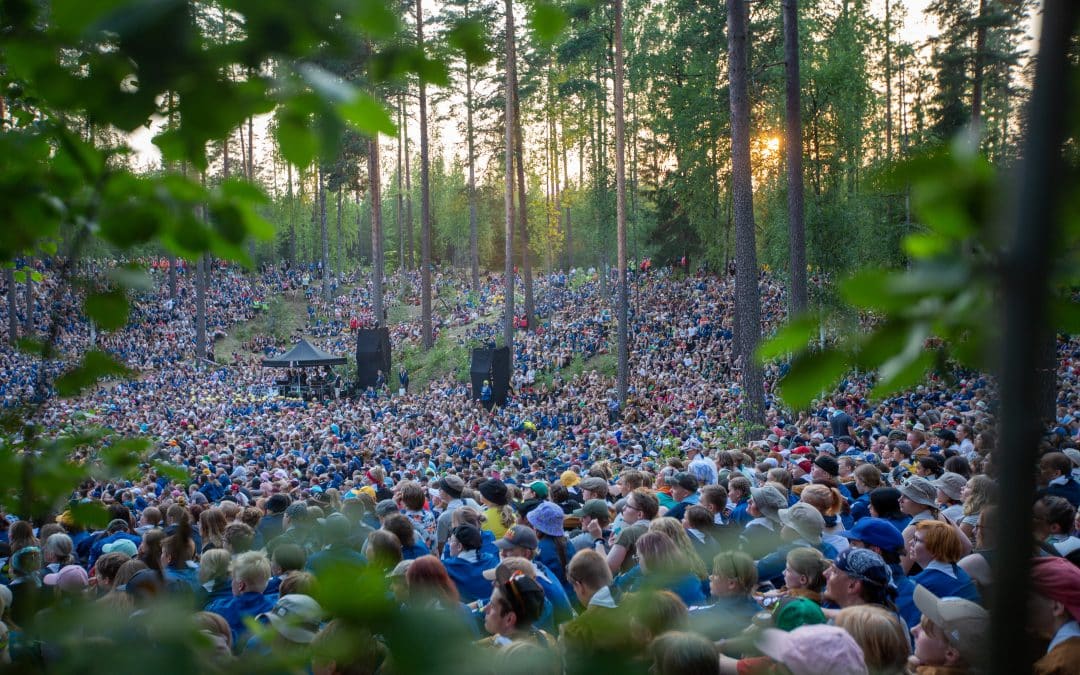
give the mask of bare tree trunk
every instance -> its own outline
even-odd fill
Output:
[[[466,99],[467,148],[468,156],[468,188],[470,235],[470,262],[473,293],[479,294],[480,289],[479,272],[478,231],[478,219],[475,184],[475,161],[473,111],[472,71],[471,65],[467,60],[465,67]],[[466,19],[468,19],[468,5],[466,5]]]
[[[891,162],[893,149],[892,136],[893,121],[892,116],[892,93],[891,36],[891,11],[890,0],[885,0],[884,15],[885,43],[885,73],[886,95],[885,99],[886,115],[886,158]]]
[[[317,178],[318,206],[321,242],[321,272],[322,292],[324,299],[330,300],[331,296],[329,268],[329,243],[326,208],[326,191],[321,164],[317,169]]]
[[[564,222],[566,237],[566,265],[568,270],[573,269],[573,232],[571,218],[571,211],[570,204],[567,202],[565,206],[565,224]],[[562,147],[562,152],[564,180],[564,191],[570,188],[568,154],[567,147],[569,143],[566,132],[565,118],[561,118],[561,122],[563,142]]]
[[[292,163],[286,161],[288,186],[287,189],[287,197],[289,206],[288,219],[288,247],[287,254],[290,265],[296,265],[296,245],[295,206],[293,200],[293,184]]]
[[[983,76],[985,57],[987,27],[985,23],[986,17],[986,0],[979,0],[979,16],[976,31],[976,39],[975,44],[971,120],[973,125],[981,125],[981,112],[983,93]]]
[[[732,186],[736,241],[736,269],[735,312],[736,353],[742,377],[745,416],[754,423],[763,422],[764,391],[761,371],[755,360],[754,352],[760,337],[760,300],[756,254],[750,147],[750,109],[747,76],[747,0],[727,0],[729,40],[729,63],[731,127]]]
[[[26,311],[24,319],[24,334],[28,336],[32,336],[34,331],[34,296],[33,263],[34,259],[32,256],[27,258],[27,264],[25,268],[24,291],[24,300]]]
[[[336,199],[336,244],[337,248],[336,252],[334,269],[335,279],[340,280],[343,276],[343,258],[344,244],[342,215],[343,195],[344,187],[343,185],[338,188]]]
[[[505,135],[504,144],[505,191],[504,198],[505,221],[504,294],[504,344],[509,350],[512,361],[514,353],[513,345],[514,337],[514,291],[513,239],[515,218],[514,211],[514,174],[513,92],[514,82],[512,68],[512,58],[514,27],[512,0],[505,0],[506,46],[504,131]]]
[[[531,331],[535,329],[535,311],[531,262],[530,239],[528,229],[527,202],[523,154],[523,136],[520,118],[520,105],[518,87],[515,36],[511,34],[508,43],[508,59],[512,81],[513,115],[513,126],[515,142],[515,165],[518,189],[518,219],[520,231],[522,252],[522,264],[521,273],[523,278],[524,296],[524,316],[526,328]]]
[[[207,352],[206,294],[208,285],[207,280],[208,254],[203,254],[198,259],[195,272],[196,292],[196,358],[200,360],[206,358]]]
[[[15,280],[15,272],[14,267],[8,267],[5,271],[5,280],[7,288],[8,334],[8,341],[11,346],[15,346],[18,340],[17,301],[17,294]]]
[[[178,284],[176,265],[177,267],[177,258],[170,254],[167,259],[169,267],[168,272],[168,280],[169,298],[175,300],[177,296],[177,282]]]
[[[1042,425],[1031,404],[1038,398],[1040,352],[1051,328],[1047,302],[1051,294],[1048,259],[1054,258],[1053,243],[1059,239],[1062,222],[1061,201],[1064,193],[1062,147],[1067,132],[1066,113],[1074,92],[1076,69],[1070,66],[1069,50],[1076,33],[1080,4],[1059,0],[1045,3],[1040,42],[1026,128],[1027,137],[1015,175],[1016,194],[1009,208],[1008,226],[999,267],[1003,333],[998,360],[1000,367],[1000,446],[1009,452],[995,453],[1002,502],[998,511],[997,531],[1010,534],[1003,538],[994,556],[994,590],[991,607],[992,622],[990,636],[992,673],[1006,674],[1030,672],[1029,655],[1034,654],[1028,632],[1017,628],[1016,618],[1027,616],[1030,584],[1029,566],[1032,555],[1032,505],[1035,499],[1035,471]]]
[[[376,326],[381,326],[384,322],[383,299],[383,276],[385,267],[384,260],[383,231],[381,201],[381,191],[379,149],[379,142],[377,136],[369,142],[368,170],[369,178],[369,198],[371,202],[371,229],[373,266],[372,267],[372,304],[375,316]]]
[[[614,95],[615,141],[616,205],[618,286],[617,291],[617,392],[619,404],[625,406],[628,388],[628,295],[625,166],[624,60],[623,49],[623,0],[614,0]]]
[[[434,344],[432,317],[432,284],[431,275],[432,253],[432,230],[430,207],[430,164],[428,141],[426,85],[423,78],[419,78],[419,117],[421,156],[421,275],[422,283],[421,296],[422,302],[421,333],[421,342],[424,350],[429,350]],[[415,5],[417,28],[417,44],[419,51],[424,51],[422,0],[416,0]]]
[[[399,268],[403,273],[406,269],[406,245],[404,223],[404,198],[402,180],[403,169],[402,152],[402,139],[399,133],[396,138],[397,142],[396,201],[396,215],[398,230],[398,248]],[[403,96],[398,96],[398,115],[399,127],[403,129],[405,125]]]
[[[789,313],[792,318],[807,309],[806,255],[804,213],[804,186],[802,152],[802,133],[800,87],[800,63],[798,17],[798,0],[783,0],[783,16],[786,74],[786,128],[789,234]]]
[[[414,244],[413,218],[411,184],[411,177],[409,143],[407,128],[408,119],[406,114],[402,127],[404,134],[404,145],[406,205],[406,231],[408,255],[408,268],[411,270],[415,269]]]

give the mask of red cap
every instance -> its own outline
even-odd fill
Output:
[[[811,447],[803,445],[805,446],[799,446],[792,450],[792,454],[802,455],[803,454],[809,454],[813,451]]]

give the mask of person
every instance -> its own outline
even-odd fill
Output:
[[[485,379],[482,384],[479,398],[483,407],[487,410],[491,410],[493,406],[493,392],[489,380]]]
[[[438,500],[443,504],[443,510],[437,521],[436,534],[437,544],[436,551],[442,551],[449,537],[452,526],[453,513],[456,509],[466,506],[478,506],[470,499],[466,500],[462,498],[465,488],[465,483],[458,475],[448,474],[433,485],[439,492]]]
[[[688,506],[695,505],[699,502],[698,487],[698,480],[694,474],[686,472],[677,472],[666,477],[665,481],[671,489],[671,495],[675,502],[673,506],[666,510],[662,515],[680,520],[682,519]]]
[[[513,525],[503,537],[495,542],[502,560],[519,557],[531,562],[536,573],[535,578],[544,591],[546,597],[552,604],[553,615],[555,622],[560,624],[572,618],[574,614],[569,597],[559,579],[544,563],[536,558],[539,542],[535,530],[525,525]],[[484,573],[486,579],[491,570]]]
[[[265,554],[261,552],[247,552],[237,557],[232,566],[232,595],[208,603],[204,609],[222,616],[229,625],[232,636],[232,644],[238,646],[243,645],[248,633],[245,618],[258,616],[271,611],[274,607],[274,599],[263,594],[271,575],[270,563]]]
[[[910,629],[918,623],[920,616],[912,598],[914,583],[905,573],[901,564],[900,556],[904,549],[904,542],[902,534],[886,520],[869,516],[861,520],[849,531],[843,533],[853,546],[870,550],[878,554],[888,564],[897,591],[896,606],[899,613]]]
[[[596,548],[606,554],[606,544],[611,536],[610,524],[611,516],[607,502],[603,499],[588,499],[581,508],[574,511],[571,515],[580,518],[581,532],[569,539],[575,550],[582,550],[586,548]]]
[[[259,623],[269,624],[273,629],[272,638],[278,645],[295,647],[311,644],[321,627],[325,614],[323,609],[315,599],[306,594],[292,593],[281,596],[269,611],[257,616]],[[241,651],[266,654],[270,647],[257,638],[251,638]]]
[[[914,583],[925,587],[938,597],[960,597],[976,603],[981,602],[981,597],[970,576],[956,564],[963,556],[963,547],[960,536],[954,527],[941,521],[928,520],[917,523],[915,533],[908,547],[908,555],[924,570],[910,578]]]
[[[752,518],[743,529],[740,539],[740,548],[755,559],[760,559],[778,548],[783,543],[780,534],[782,527],[779,515],[779,510],[788,506],[788,501],[784,494],[774,485],[767,484],[763,487],[750,489],[751,496],[748,502],[747,513]]]
[[[622,529],[612,535],[607,558],[612,575],[617,574],[633,566],[633,555],[636,550],[636,542],[648,529],[650,522],[658,515],[659,503],[655,495],[643,488],[636,488],[626,498],[621,516],[624,525]]]
[[[1065,498],[1047,495],[1039,499],[1033,507],[1033,532],[1036,539],[1045,550],[1050,550],[1058,555],[1066,557],[1080,548],[1080,538],[1073,535],[1077,511]]]
[[[997,502],[997,484],[993,479],[984,474],[976,474],[969,479],[964,490],[963,513],[960,523],[961,532],[973,542],[975,541],[975,530],[979,523],[981,510],[992,505]]]
[[[393,514],[386,517],[382,525],[383,529],[391,532],[396,535],[402,544],[402,558],[406,560],[417,558],[430,553],[426,546],[417,539],[419,535],[412,520],[395,510]],[[332,514],[327,520],[337,517],[345,518],[339,514]]]
[[[503,537],[508,527],[514,524],[515,512],[509,505],[508,489],[504,482],[496,478],[492,478],[481,482],[478,487],[481,502],[484,508],[482,513],[484,517],[481,529],[492,533],[496,539]]]
[[[900,487],[900,510],[911,519],[903,532],[906,542],[910,543],[914,535],[916,525],[920,522],[934,520],[938,517],[937,489],[929,480],[915,475]]]
[[[657,531],[650,531],[641,537],[637,543],[638,566],[615,580],[615,586],[624,592],[634,591],[642,588],[671,590],[688,606],[701,605],[706,597],[702,590],[701,580],[694,574],[685,556],[668,535]]]
[[[511,575],[509,579],[503,583],[495,583],[490,597],[490,601],[484,608],[484,627],[491,637],[481,641],[482,645],[498,647],[507,646],[513,642],[526,641],[546,647],[553,647],[556,641],[550,634],[534,625],[540,618],[544,607],[545,595],[538,583],[523,573],[518,572]]]
[[[876,675],[904,675],[911,651],[908,631],[896,614],[880,606],[863,604],[852,606],[841,610],[835,617],[834,625],[847,631],[855,640],[862,650],[868,671]]]
[[[450,549],[449,556],[442,558],[442,564],[453,582],[462,601],[468,603],[490,596],[491,585],[483,576],[484,571],[495,567],[498,563],[498,559],[482,550],[482,536],[479,529],[474,526],[465,524],[454,529],[449,539]]]
[[[408,372],[404,365],[400,367],[398,375],[399,384],[403,394],[407,394],[410,380]]]
[[[792,549],[798,547],[810,547],[818,549],[827,559],[836,559],[837,550],[822,540],[822,535],[825,525],[824,517],[815,507],[805,502],[799,502],[787,509],[779,509],[778,514],[783,525],[781,536],[785,542],[773,552],[757,561],[758,577],[763,582],[767,581],[779,588],[783,583],[783,571],[786,564],[787,553]]]
[[[527,514],[526,519],[536,533],[539,543],[537,558],[557,577],[569,596],[572,589],[566,575],[566,566],[575,553],[575,549],[565,535],[563,510],[551,502],[544,502]]]
[[[1061,452],[1052,452],[1044,455],[1039,462],[1039,475],[1041,487],[1037,496],[1058,496],[1067,499],[1074,508],[1080,508],[1080,483],[1072,477],[1073,464],[1071,459],[1065,454]]]
[[[882,474],[879,468],[869,462],[856,467],[853,474],[855,491],[858,495],[851,504],[850,511],[851,523],[844,523],[849,526],[870,515],[870,497],[872,492],[882,486]]]
[[[199,581],[202,591],[200,600],[203,607],[220,600],[229,598],[233,596],[230,572],[231,557],[226,550],[218,548],[206,552],[200,557],[199,576]]]
[[[291,558],[306,558],[306,563],[302,566],[318,574],[331,567],[350,567],[359,570],[367,562],[363,555],[353,547],[349,540],[353,525],[346,516],[340,513],[333,513],[320,520],[321,530],[321,540],[325,545],[322,549],[308,556],[300,545],[292,543],[283,543],[275,548],[273,556],[276,561],[281,548],[289,548]],[[388,527],[384,529],[399,536],[403,534],[410,534],[414,532],[411,522],[403,516],[397,516],[406,522],[396,528]],[[403,541],[401,548],[403,557],[408,547]]]
[[[762,597],[766,599],[796,597],[804,597],[820,605],[823,599],[822,593],[826,584],[825,574],[832,564],[816,548],[800,547],[788,551],[784,573],[784,586],[779,589],[767,592]]]
[[[916,675],[946,673],[957,675],[973,672],[985,665],[989,650],[990,614],[978,604],[959,598],[940,598],[921,585],[914,590],[914,601],[923,618],[911,631],[915,641],[915,649],[910,661]]]
[[[891,524],[903,534],[912,518],[902,511],[900,506],[901,492],[895,487],[880,487],[871,491],[869,512],[871,516],[885,520]]]
[[[357,675],[378,673],[388,657],[389,651],[386,646],[367,630],[351,626],[347,627],[340,619],[334,619],[323,626],[313,639],[311,645],[314,656],[311,669],[312,675]]]
[[[719,675],[720,669],[716,648],[710,641],[695,633],[672,631],[658,636],[649,646],[649,651],[652,656],[652,665],[649,672],[658,675],[682,675],[686,673],[693,673],[703,675]]]
[[[1076,672],[1076,666],[1080,661],[1080,569],[1063,558],[1046,556],[1032,559],[1029,611],[1026,624],[1036,635],[1049,642],[1046,652],[1033,666],[1032,672],[1038,675],[1066,675]]]
[[[844,608],[861,604],[874,604],[892,608],[896,592],[890,569],[881,556],[871,550],[853,547],[841,554],[826,573],[826,583],[823,600],[832,608]]]
[[[864,654],[855,639],[845,630],[835,626],[817,624],[800,626],[789,632],[773,628],[764,629],[757,641],[758,650],[775,663],[782,665],[792,675],[868,675]]]
[[[690,606],[690,622],[696,631],[715,641],[729,639],[747,628],[755,615],[761,608],[751,595],[757,584],[757,572],[752,559],[746,553],[735,551],[726,551],[718,554],[713,560],[713,571],[709,578],[710,586],[710,597],[715,601],[709,606]]]
[[[576,618],[560,627],[559,643],[567,658],[568,671],[575,672],[569,666],[598,659],[609,665],[616,665],[630,660],[628,654],[636,653],[624,614],[618,610],[618,605],[611,589],[612,577],[610,569],[604,557],[594,550],[588,549],[575,554],[567,568],[567,574],[578,602],[585,609]]]

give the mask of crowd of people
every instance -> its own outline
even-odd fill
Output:
[[[973,373],[932,380],[884,402],[867,399],[871,378],[853,376],[803,414],[790,414],[768,395],[766,429],[757,441],[738,437],[742,397],[732,343],[733,277],[652,269],[634,274],[631,297],[631,397],[619,407],[609,378],[595,371],[563,372],[571,362],[612,351],[611,286],[594,273],[554,274],[536,279],[538,325],[515,333],[514,386],[507,404],[488,411],[454,373],[412,390],[350,400],[290,400],[258,394],[275,373],[251,363],[216,368],[177,358],[161,368],[129,337],[124,358],[148,364],[141,377],[73,399],[51,400],[37,412],[44,428],[62,432],[88,411],[116,437],[152,438],[153,453],[134,480],[88,480],[72,497],[72,505],[45,518],[20,519],[14,512],[0,549],[9,581],[0,592],[9,640],[3,658],[48,666],[54,606],[79,602],[134,617],[167,597],[179,601],[213,640],[204,657],[210,669],[279,649],[302,654],[356,627],[334,601],[342,579],[363,580],[386,618],[430,614],[448,626],[440,635],[496,672],[582,672],[599,667],[670,673],[977,673],[986,667],[996,503],[996,401],[993,380]],[[1079,417],[1077,343],[1059,340],[1059,406],[1041,446],[1039,501],[1035,504],[1030,628],[1046,645],[1032,666],[1038,673],[1071,673],[1080,661]],[[222,327],[242,318],[251,299],[305,286],[298,273],[269,270],[249,276],[222,267],[217,314]],[[303,666],[319,672],[410,672],[412,654],[401,653],[389,624],[370,627],[362,650]],[[309,333],[346,347],[353,318],[372,320],[368,292],[346,285],[329,304],[309,288]],[[445,304],[440,326],[467,326],[468,339],[491,340],[498,325],[499,277],[487,274],[481,294]],[[783,322],[784,287],[766,273],[761,278],[764,330]],[[76,507],[87,501],[105,506],[110,522],[97,532],[79,526]],[[419,280],[398,275],[388,281],[387,299],[415,300]],[[445,269],[438,276],[447,293],[467,288],[464,276]],[[390,327],[401,341],[415,340],[417,318]],[[133,314],[132,324],[104,343],[139,334],[145,314]],[[158,461],[181,467],[185,480],[157,471]],[[770,393],[781,367],[767,368]],[[88,448],[71,459],[93,462]]]

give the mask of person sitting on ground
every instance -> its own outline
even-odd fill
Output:
[[[481,641],[481,645],[503,647],[515,642],[526,641],[546,647],[554,646],[554,637],[534,625],[540,618],[544,607],[545,599],[543,590],[534,580],[521,572],[512,573],[509,579],[502,583],[496,581],[488,603],[484,608],[484,628],[492,636]]]
[[[226,619],[232,633],[232,644],[243,645],[248,629],[243,620],[248,617],[256,617],[273,609],[275,601],[263,594],[270,577],[270,563],[263,552],[248,552],[237,557],[232,566],[232,593],[230,597],[221,598],[206,605],[206,610],[220,615]]]
[[[710,577],[710,597],[715,601],[711,605],[690,607],[690,620],[694,630],[715,641],[728,639],[745,630],[761,608],[752,596],[758,580],[754,562],[747,554],[735,551],[728,551],[717,554],[713,561],[713,571]]]
[[[916,675],[933,674],[944,672],[955,675],[964,675],[984,666],[989,649],[988,637],[990,628],[990,614],[979,605],[960,598],[940,598],[922,586],[917,586],[913,595],[914,601],[922,616],[920,622],[911,631],[915,641],[915,648],[909,664]]]

